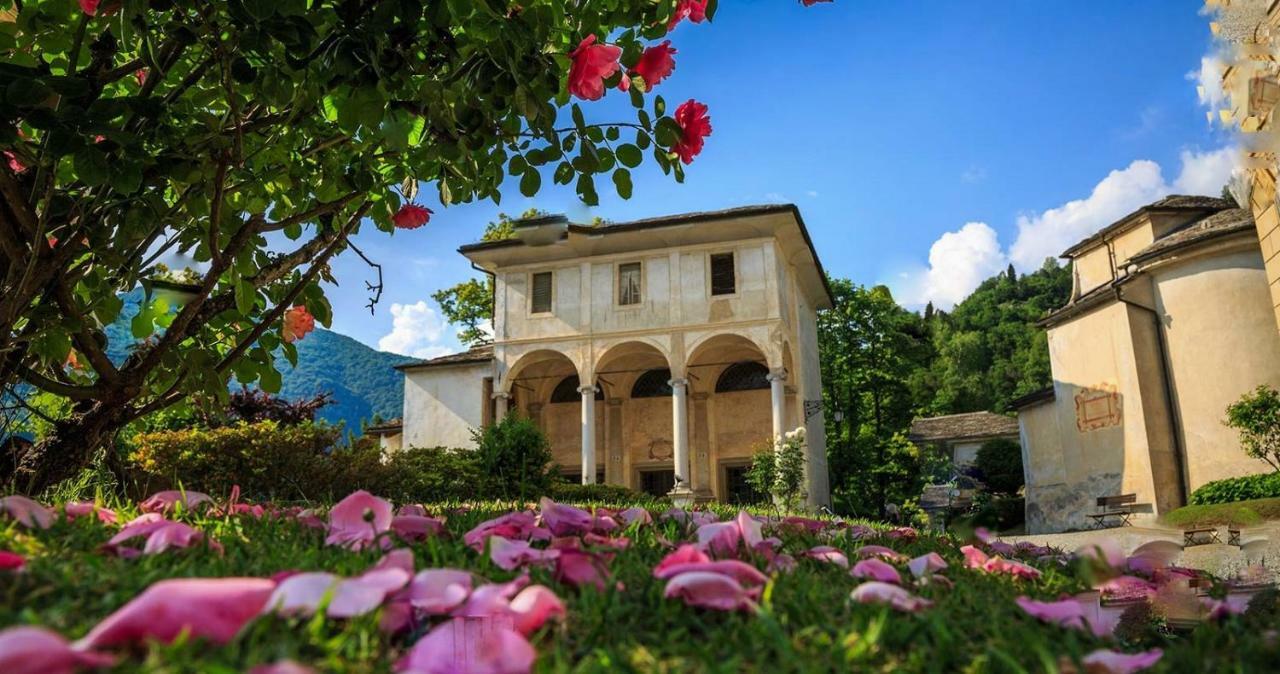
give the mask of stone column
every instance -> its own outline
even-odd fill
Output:
[[[711,489],[712,473],[714,465],[710,455],[712,446],[708,408],[710,395],[705,392],[696,392],[691,394],[693,410],[692,444],[693,452],[693,487],[698,501],[713,501]]]
[[[689,459],[687,399],[687,379],[677,378],[669,381],[672,388],[673,420],[673,437],[675,486],[674,491],[688,491],[691,485],[690,480],[690,464]]]
[[[595,420],[595,386],[583,386],[578,389],[581,395],[582,480],[582,484],[592,484],[596,483]]]
[[[624,454],[625,450],[623,434],[622,417],[623,400],[619,398],[608,398],[605,413],[608,443],[608,456],[605,468],[606,472],[606,483],[629,486],[624,467]]]
[[[500,423],[505,417],[508,411],[509,403],[512,394],[500,391],[493,394],[493,398],[495,402],[494,415],[494,424]]]
[[[785,385],[786,375],[784,371],[775,370],[766,377],[770,383],[772,418],[772,428],[773,438],[775,442],[785,433]]]

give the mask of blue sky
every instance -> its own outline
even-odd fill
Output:
[[[602,204],[590,210],[546,175],[537,198],[523,199],[513,182],[504,192],[504,202],[440,207],[429,185],[421,191],[436,213],[428,227],[389,235],[367,227],[357,243],[384,267],[386,291],[373,317],[363,306],[369,270],[349,252],[334,265],[342,286],[331,289],[336,330],[376,347],[424,357],[457,349],[455,330],[443,324],[430,294],[472,275],[468,262],[454,252],[500,212],[517,213],[534,206],[585,220],[596,214],[614,221],[756,203],[798,203],[828,272],[864,284],[887,283],[907,307],[930,300],[947,307],[1011,261],[1024,272],[1120,215],[1173,190],[1217,193],[1232,165],[1231,136],[1209,125],[1193,79],[1214,47],[1199,0],[1109,0],[954,2],[840,0],[808,8],[787,0],[724,0],[714,23],[680,25],[670,37],[678,51],[676,73],[656,89],[673,105],[692,96],[709,105],[714,131],[682,186],[669,179],[650,161],[634,172],[634,196],[626,202],[601,190]],[[632,119],[625,96],[614,93],[586,108],[593,121]]]

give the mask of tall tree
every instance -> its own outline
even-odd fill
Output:
[[[367,223],[387,231],[425,225],[431,211],[413,203],[420,182],[435,186],[442,204],[500,198],[503,181],[513,175],[526,197],[538,193],[546,166],[555,182],[574,185],[585,203],[597,203],[596,176],[607,175],[621,197],[631,196],[631,171],[648,155],[678,182],[711,130],[705,107],[691,100],[673,111],[652,90],[669,71],[672,50],[655,42],[681,19],[702,20],[681,3],[623,0],[609,2],[464,0],[283,0],[60,2],[0,2],[0,194],[0,387],[24,384],[70,399],[73,409],[19,464],[19,486],[36,491],[71,475],[127,422],[198,392],[225,398],[229,376],[272,392],[281,385],[272,352],[296,358],[291,344],[317,319],[327,326],[331,312],[322,290],[333,256],[354,246],[349,238]],[[142,342],[122,364],[107,358],[103,328],[121,312],[120,293],[161,280],[155,262],[175,250],[199,261],[179,302],[155,292],[132,325]],[[635,106],[635,121],[589,124],[572,96],[593,101],[621,88]]]
[[[925,367],[930,356],[930,347],[921,317],[898,306],[884,286],[867,288],[842,279],[832,279],[831,284],[836,306],[819,314],[818,330],[827,424],[828,459],[834,498],[841,509],[861,514],[883,514],[885,505],[891,500],[898,501],[916,492],[914,459],[905,452],[900,437],[916,411],[909,382],[913,372]]]

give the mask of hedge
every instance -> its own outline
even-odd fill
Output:
[[[1207,505],[1259,499],[1280,497],[1280,471],[1225,479],[1209,482],[1194,490],[1190,498],[1190,505]]]

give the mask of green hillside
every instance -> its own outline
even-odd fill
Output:
[[[295,369],[281,356],[276,360],[283,379],[281,395],[291,400],[326,392],[333,394],[334,403],[321,410],[319,417],[334,423],[343,422],[348,430],[359,430],[362,422],[370,419],[376,414],[386,418],[401,417],[403,400],[402,376],[392,366],[416,359],[376,350],[352,338],[319,327],[297,343],[298,364]],[[135,341],[130,331],[129,321],[136,314],[143,295],[140,289],[123,295],[124,305],[120,317],[106,329],[108,340],[108,355],[116,363],[122,362]]]

